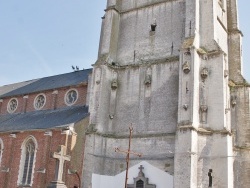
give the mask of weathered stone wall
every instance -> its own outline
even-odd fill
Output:
[[[244,79],[242,76],[243,67],[242,64],[243,63],[242,58],[242,39],[243,35],[241,31],[239,30],[239,26],[238,7],[238,1],[236,0],[227,0],[228,18],[227,20],[228,24],[228,38],[229,36],[228,44],[229,50],[228,54],[229,58],[229,65],[230,79],[234,81],[234,82],[241,83]]]
[[[234,145],[238,147],[242,147],[242,148],[246,147],[250,147],[250,88],[248,87],[237,87],[237,86],[231,88],[231,92],[232,118],[232,128],[235,132],[235,141]]]
[[[211,134],[200,134],[198,138],[198,156],[197,160],[198,164],[198,172],[197,176],[198,178],[197,187],[208,187],[208,175],[209,169],[212,169],[213,183],[213,187],[233,187],[233,181],[231,177],[233,173],[233,169],[232,164],[233,159],[232,142],[231,136],[224,134],[216,133]]]
[[[241,178],[246,182],[241,174],[234,175],[244,164],[247,168],[241,171],[246,173],[248,164],[237,161],[233,154],[232,123],[237,143],[248,143],[248,131],[244,128],[249,125],[248,118],[241,116],[250,110],[239,110],[239,117],[230,114],[235,113],[230,104],[229,79],[235,81],[237,73],[241,79],[241,56],[240,52],[241,40],[240,32],[235,30],[237,5],[234,0],[213,0],[209,1],[189,0],[156,0],[109,0],[103,24],[100,45],[99,56],[94,68],[94,74],[91,87],[90,104],[90,125],[92,132],[87,136],[86,147],[89,154],[85,154],[86,173],[84,175],[85,183],[84,188],[91,184],[91,173],[114,175],[125,169],[123,156],[114,152],[114,147],[127,148],[128,136],[128,128],[131,122],[134,127],[133,150],[144,153],[145,159],[161,170],[165,163],[166,171],[175,175],[174,188],[193,187],[207,187],[209,183],[208,173],[209,169],[213,169],[213,187],[233,187],[233,175],[236,181]],[[242,106],[246,101],[246,96],[238,93]],[[148,157],[152,152],[156,155],[160,156],[166,153],[166,157],[161,159],[154,156]],[[151,25],[156,25],[155,31],[151,31]],[[140,161],[132,158],[132,164]],[[233,162],[235,158],[235,165],[233,170]],[[238,152],[234,154],[239,155],[243,154]]]
[[[182,130],[178,130],[176,137],[175,147],[174,164],[174,176],[175,180],[174,183],[174,187],[178,188],[185,187],[197,187],[197,132],[188,129],[184,129]]]
[[[118,147],[126,150],[128,146],[128,128],[132,122],[134,130],[131,149],[135,151],[143,154],[143,158],[137,159],[131,155],[131,165],[138,163],[142,161],[147,161],[155,166],[172,174],[174,170],[173,159],[175,136],[177,121],[178,99],[178,75],[179,69],[178,56],[173,56],[168,59],[162,59],[154,60],[135,65],[120,66],[104,64],[95,66],[90,94],[90,120],[89,133],[86,138],[83,174],[83,188],[88,187],[91,183],[91,179],[92,173],[111,175],[115,175],[126,169],[125,156],[114,152],[114,148]]]
[[[114,68],[106,66],[94,68],[101,70],[101,82],[99,83],[93,82],[95,86],[93,86],[94,91],[92,93],[93,99],[90,106],[98,105],[98,109],[94,108],[90,108],[91,119],[91,123],[96,125],[97,131],[105,133],[126,134],[128,126],[133,122],[134,131],[139,133],[140,132],[157,133],[162,132],[167,133],[171,133],[175,132],[177,123],[178,91],[178,63],[174,62],[163,62],[163,63],[144,66],[139,66],[119,68]],[[111,87],[113,78],[112,74],[117,76],[117,88],[113,89]],[[145,82],[147,75],[150,76],[150,83],[146,84]],[[101,91],[99,94],[99,86]]]
[[[249,187],[250,183],[249,177],[250,175],[250,119],[250,88],[246,86],[236,86],[231,88],[231,97],[232,123],[232,127],[234,134],[235,139],[234,140],[235,161],[234,162],[234,171],[235,187],[240,187],[245,188]]]
[[[183,27],[185,4],[181,1],[166,1],[168,2],[156,4],[156,2],[152,5],[139,9],[133,9],[127,12],[122,13],[120,17],[120,26],[119,35],[117,56],[117,60],[121,65],[139,63],[145,60],[165,58],[172,55],[179,55],[178,51],[180,47],[182,40],[184,36]],[[156,23],[156,27],[155,32],[151,32],[151,24],[153,24]],[[123,1],[123,4],[130,4],[130,1]],[[144,0],[144,5],[146,2]]]
[[[237,187],[244,188],[248,188],[250,184],[250,178],[249,180],[250,172],[250,165],[249,158],[250,154],[249,149],[247,150],[241,150],[243,149],[236,151],[235,154],[236,156],[234,162],[234,187],[239,188]]]

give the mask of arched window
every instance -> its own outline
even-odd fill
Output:
[[[35,158],[37,147],[36,140],[32,137],[28,137],[24,142],[22,146],[22,153],[20,165],[19,172],[18,184],[21,185],[30,186],[32,183],[34,168],[35,162]]]

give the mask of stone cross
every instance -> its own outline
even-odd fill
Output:
[[[139,168],[138,168],[140,171],[141,173],[144,168],[141,164]]]
[[[60,147],[60,151],[58,153],[56,152],[53,153],[52,157],[58,160],[57,163],[56,171],[55,175],[55,180],[58,182],[62,182],[62,178],[63,172],[64,162],[66,161],[70,161],[71,156],[66,155],[66,146],[62,145],[58,146]]]
[[[156,185],[152,184],[149,184],[148,181],[149,181],[148,178],[146,178],[142,170],[145,168],[141,165],[140,166],[138,169],[140,170],[138,174],[138,177],[134,178],[134,184],[130,184],[129,183],[128,188],[156,188]]]
[[[144,177],[144,174],[142,170],[144,169],[144,168],[141,164],[139,168],[138,168],[140,171],[138,175],[140,177]]]

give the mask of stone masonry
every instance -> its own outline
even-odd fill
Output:
[[[103,19],[98,58],[94,66],[90,88],[89,108],[90,114],[89,132],[86,136],[82,187],[87,188],[91,185],[92,173],[104,175],[115,175],[125,170],[125,164],[124,155],[113,152],[115,147],[127,148],[129,134],[128,127],[132,123],[134,129],[131,149],[143,154],[142,158],[131,157],[131,165],[145,161],[174,176],[174,188],[199,188],[211,186],[217,188],[246,188],[250,186],[250,152],[250,119],[249,86],[242,76],[241,45],[241,34],[238,25],[237,0],[107,0],[107,7]],[[208,177],[208,172],[213,175]]]

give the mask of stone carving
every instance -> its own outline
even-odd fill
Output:
[[[182,66],[183,72],[186,74],[188,74],[190,71],[191,70],[190,65],[188,61],[185,61]]]
[[[70,161],[71,156],[66,155],[66,146],[62,145],[60,145],[60,149],[59,152],[54,152],[52,155],[53,158],[57,159],[57,163],[55,177],[55,181],[52,181],[48,187],[49,188],[66,188],[66,186],[62,180],[63,175],[64,163],[66,161]]]
[[[225,79],[227,76],[228,78],[229,72],[228,70],[224,70],[224,75]]]
[[[186,112],[188,108],[188,104],[184,104],[183,107],[185,110]]]
[[[184,52],[184,55],[189,55],[187,56],[191,55],[190,48],[186,48],[188,49]]]
[[[113,79],[111,83],[111,87],[113,90],[117,89],[118,86],[117,79]]]
[[[204,124],[208,123],[207,122],[207,116],[208,106],[206,105],[201,105],[200,108],[201,115],[200,122]]]
[[[201,77],[204,81],[207,77],[208,75],[208,69],[206,68],[204,68],[202,69],[200,75],[201,73]]]
[[[112,73],[112,77],[111,86],[112,90],[116,90],[118,87],[118,77],[117,72],[113,71]]]
[[[235,107],[235,106],[237,103],[237,96],[233,95],[235,96],[231,96],[231,106],[234,107]]]
[[[139,168],[140,170],[138,174],[138,177],[134,178],[134,184],[128,184],[128,186],[126,187],[131,188],[156,188],[156,185],[150,184],[148,184],[148,178],[145,178],[145,176],[142,170],[144,169],[144,168],[141,164]]]
[[[145,78],[144,84],[147,86],[151,86],[150,85],[152,81],[152,70],[149,66],[149,68],[147,68]]]
[[[88,126],[87,133],[92,133],[97,132],[96,124],[91,124]]]
[[[144,81],[145,85],[149,86],[151,83],[151,75],[146,75],[145,78],[145,83]]]
[[[186,95],[189,91],[188,82],[186,82]]]
[[[101,69],[100,68],[96,68],[95,73],[95,80],[96,84],[99,84],[101,81]]]
[[[109,108],[106,110],[109,110],[109,120],[110,120],[108,124],[108,131],[112,131],[113,129],[113,122],[112,120],[114,119],[116,112],[116,104],[117,96],[118,80],[118,73],[116,71],[112,71],[112,75],[111,88],[110,97]]]

